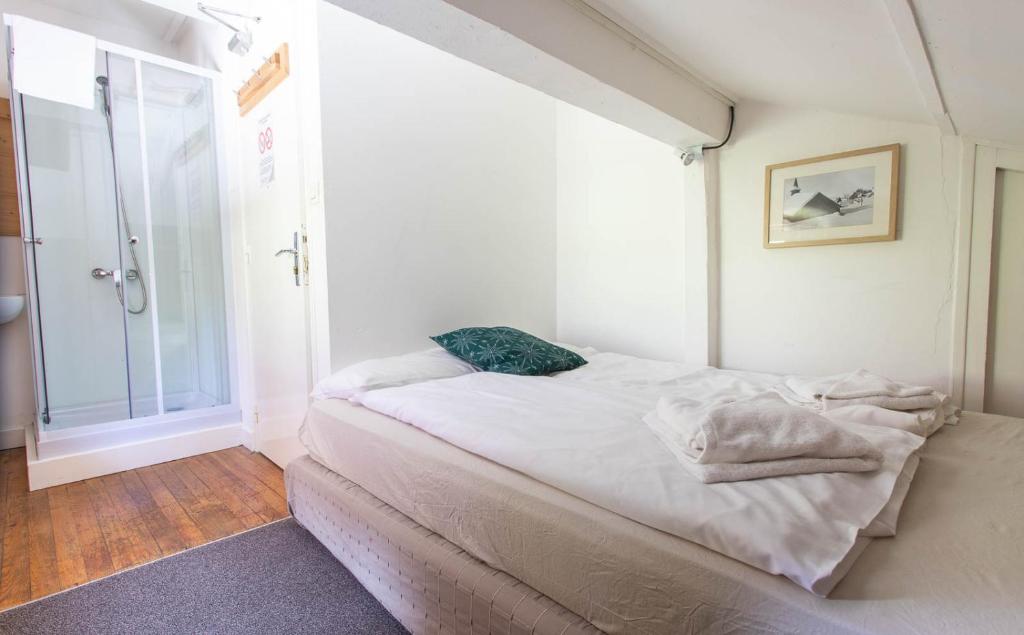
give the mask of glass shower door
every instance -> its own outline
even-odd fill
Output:
[[[142,61],[140,71],[149,194],[152,237],[154,285],[159,332],[158,347],[162,393],[166,411],[188,410],[226,404],[231,400],[228,373],[225,284],[212,83],[210,79]]]
[[[131,418],[125,311],[116,296],[117,286],[123,284],[114,177],[102,105],[88,110],[23,95],[24,145],[32,235],[38,242],[30,245],[30,265],[34,267],[42,366],[43,420],[53,429]],[[97,75],[105,74],[105,55],[97,55]]]
[[[151,224],[147,212],[147,186],[140,120],[140,99],[145,101],[139,90],[135,60],[109,52],[106,56],[106,74],[108,78],[112,148],[116,173],[116,185],[119,204],[117,211],[120,259],[123,264],[123,289],[120,299],[124,305],[130,402],[132,419],[161,413],[160,372],[154,345],[159,329],[153,265]]]

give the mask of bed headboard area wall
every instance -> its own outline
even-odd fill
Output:
[[[469,325],[511,325],[547,339],[555,337],[555,99],[372,22],[322,2],[320,10],[321,29],[336,35],[320,40],[324,170],[332,363],[335,368],[363,359],[420,350],[432,345],[426,336]]]
[[[558,338],[563,341],[654,359],[685,361],[685,244],[684,167],[670,146],[561,101],[557,104],[558,226]]]
[[[737,109],[734,139],[720,154],[720,225],[721,239],[720,352],[722,367],[788,373],[829,374],[861,366],[909,382],[947,387],[951,363],[955,246],[959,199],[960,144],[956,137],[941,137],[935,126],[776,106],[754,102],[741,102]],[[761,248],[765,165],[894,142],[902,144],[900,215],[896,241],[773,249]]]
[[[429,347],[425,335],[469,325],[510,325],[543,337],[650,358],[684,360],[686,309],[684,167],[669,147],[399,33],[324,3],[319,11],[323,29],[337,35],[320,41],[324,172],[332,366]],[[720,365],[729,368],[800,374],[827,374],[862,367],[903,380],[946,388],[950,378],[960,147],[956,137],[941,137],[935,126],[740,101],[732,141],[719,152],[720,305],[718,314]],[[762,247],[765,165],[893,143],[902,144],[897,241],[768,249]]]

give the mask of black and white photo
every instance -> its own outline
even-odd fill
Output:
[[[765,248],[804,246],[895,240],[898,205],[900,154],[899,143],[770,165],[766,169],[764,228],[764,244]]]
[[[871,224],[873,219],[875,176],[875,167],[866,167],[813,175],[785,180],[784,191],[783,217],[785,230],[802,230],[816,228]]]

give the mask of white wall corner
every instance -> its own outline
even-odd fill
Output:
[[[705,152],[703,160],[705,188],[705,216],[707,255],[705,277],[707,281],[706,298],[708,365],[718,367],[720,362],[719,349],[719,325],[720,255],[719,247],[720,243],[719,162],[719,150]]]
[[[243,422],[240,431],[240,443],[249,450],[253,452],[259,451],[259,446],[256,433],[252,426]]]
[[[704,155],[703,159],[685,167],[680,162],[680,168],[685,170],[685,187],[686,246],[685,251],[686,299],[685,304],[686,322],[685,326],[686,360],[690,363],[714,366],[718,364],[718,200],[718,153],[713,151]]]
[[[967,337],[968,298],[969,292],[975,167],[977,144],[972,140],[961,137],[960,176],[958,203],[958,219],[956,233],[953,291],[953,316],[951,321],[952,337],[950,382],[948,388],[953,403],[963,407]]]

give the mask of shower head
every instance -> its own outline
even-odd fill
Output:
[[[103,112],[105,115],[109,115],[111,111],[110,105],[109,84],[109,77],[101,75],[96,77],[96,82],[98,85],[102,96],[103,104]]]

